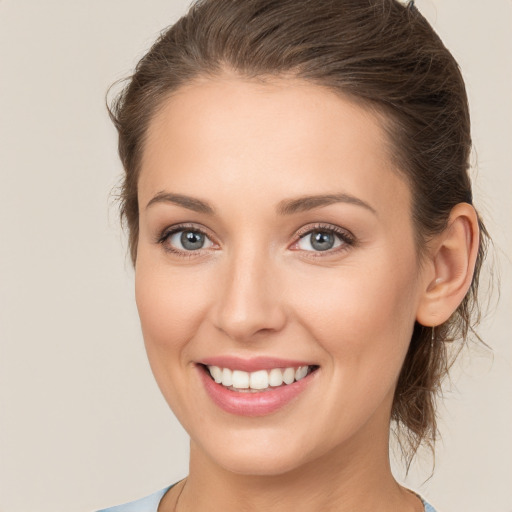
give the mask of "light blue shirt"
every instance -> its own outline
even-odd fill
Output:
[[[163,489],[143,498],[125,504],[112,507],[98,511],[99,512],[157,512],[158,506],[165,493],[173,486],[168,487]]]
[[[159,504],[164,495],[172,486],[170,486],[138,500],[125,504],[112,507],[98,511],[99,512],[157,512]],[[425,512],[436,512],[434,508],[424,500],[421,498],[424,504]]]

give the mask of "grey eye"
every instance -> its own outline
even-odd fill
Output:
[[[298,243],[298,247],[303,250],[310,251],[325,251],[340,246],[342,242],[336,234],[332,232],[324,230],[316,230],[307,234],[300,239]]]
[[[174,233],[169,237],[169,243],[180,250],[193,251],[213,246],[211,241],[202,233],[198,231],[188,230],[182,230]]]
[[[188,250],[194,250],[199,249],[203,247],[205,238],[203,234],[195,232],[189,232],[182,232],[180,237],[180,241],[183,247]]]

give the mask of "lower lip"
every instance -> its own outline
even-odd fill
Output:
[[[284,385],[264,391],[258,392],[241,392],[233,391],[215,382],[205,370],[203,366],[198,365],[198,370],[206,391],[214,403],[226,412],[241,416],[262,416],[270,414],[279,410],[289,403],[305,390],[310,383],[315,372],[309,374],[300,380],[288,385]]]

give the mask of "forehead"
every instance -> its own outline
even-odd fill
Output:
[[[368,108],[331,89],[298,79],[273,77],[264,79],[250,79],[227,73],[214,78],[200,78],[173,92],[160,106],[148,127],[147,141],[150,146],[184,143],[190,135],[203,144],[227,143],[230,147],[236,146],[243,137],[256,136],[259,142],[273,142],[268,149],[278,146],[283,149],[289,144],[296,145],[301,142],[324,147],[331,142],[341,143],[356,139],[369,141],[368,147],[384,152],[388,142],[377,115]]]
[[[290,195],[328,193],[333,189],[363,195],[367,201],[379,201],[386,192],[396,197],[402,193],[405,204],[409,202],[408,187],[393,166],[388,138],[379,118],[374,112],[327,88],[297,79],[274,78],[263,81],[246,79],[227,74],[213,79],[203,79],[181,88],[164,101],[149,125],[139,184],[139,197],[144,200],[166,188],[182,193],[210,194],[213,189],[256,197],[261,187],[267,190],[265,198],[270,200],[273,192]]]

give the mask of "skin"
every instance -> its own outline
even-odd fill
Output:
[[[136,267],[136,298],[149,361],[162,393],[191,438],[190,476],[164,496],[159,511],[173,511],[180,493],[178,510],[359,511],[423,511],[419,498],[398,485],[392,477],[388,460],[389,420],[394,390],[416,319],[435,326],[454,311],[469,286],[477,239],[476,216],[467,204],[453,214],[446,233],[432,241],[428,258],[421,265],[414,241],[410,189],[391,164],[388,141],[375,115],[326,89],[292,79],[249,81],[227,72],[223,76],[190,84],[168,98],[150,123],[139,182],[140,231]],[[205,392],[195,364],[203,358],[228,354],[248,358],[261,355],[308,361],[319,366],[304,392],[276,413],[258,417],[240,417],[219,409]],[[278,212],[285,200],[324,194],[344,194],[344,200],[289,214]],[[338,246],[328,251],[314,251],[305,233],[319,226],[349,234],[352,242],[337,239]],[[203,249],[187,252],[179,243],[179,236],[163,238],[166,229],[183,223],[188,231],[202,230],[209,236]],[[161,198],[163,193],[184,195],[208,203],[215,213],[200,212]]]

